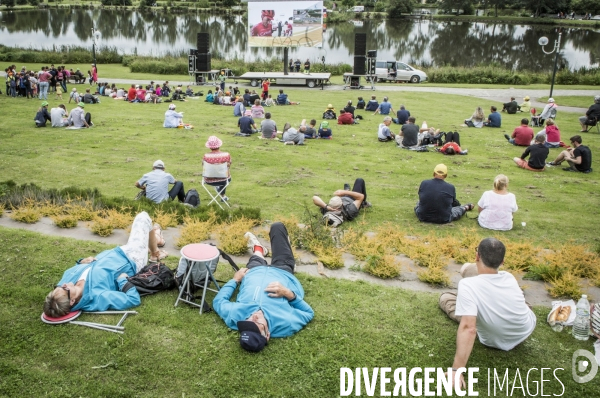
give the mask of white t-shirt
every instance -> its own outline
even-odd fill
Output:
[[[513,348],[527,338],[533,331],[536,325],[536,317],[526,304],[524,296],[516,280],[510,273],[501,270],[496,274],[485,274],[459,280],[455,315],[460,316],[477,316],[476,328],[480,342],[485,345],[507,351]]]
[[[122,89],[118,89],[117,92],[117,98],[123,98],[125,95],[124,90]]]
[[[502,231],[511,230],[513,226],[513,217],[512,213],[516,212],[518,208],[515,195],[511,193],[504,195],[499,194],[493,191],[485,191],[482,196],[477,205],[483,209],[478,216],[478,221],[481,227],[489,229]]]
[[[81,275],[79,279],[78,280],[78,281],[82,280],[86,280],[91,268],[92,267],[88,267]]]
[[[66,117],[66,112],[64,109],[60,108],[52,108],[50,113],[51,117],[52,127],[65,127],[67,118]]]

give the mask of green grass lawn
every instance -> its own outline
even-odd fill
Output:
[[[197,309],[184,304],[174,309],[176,291],[143,298],[137,315],[127,318],[124,336],[73,325],[50,326],[39,321],[44,297],[75,259],[97,253],[108,248],[103,244],[40,235],[33,233],[0,228],[3,264],[0,280],[0,395],[4,397],[261,397],[334,397],[340,395],[340,367],[367,368],[381,367],[400,368],[450,367],[453,359],[457,326],[437,308],[437,295],[414,292],[364,283],[314,277],[297,274],[306,291],[306,301],[315,309],[315,317],[304,330],[290,338],[272,339],[261,354],[250,354],[239,348],[237,332],[229,331],[222,320],[214,313],[199,315]],[[586,398],[596,396],[598,389],[598,378],[586,384],[576,384],[571,377],[571,359],[574,351],[582,348],[593,352],[592,341],[579,342],[566,332],[554,333],[546,323],[547,308],[535,308],[538,324],[535,331],[525,342],[509,352],[486,348],[476,341],[468,366],[479,368],[477,390],[480,396],[488,396],[488,370],[495,370],[502,376],[508,368],[510,388],[515,384],[518,397],[520,385],[527,383],[532,395],[541,381],[540,368],[551,368],[544,373],[544,394]],[[222,263],[218,271],[220,278],[229,278],[233,272]],[[117,322],[100,316],[83,315],[80,320]],[[498,391],[496,396],[506,396],[506,384],[503,392]],[[530,368],[538,368],[530,372],[528,383],[525,376]],[[523,381],[515,380],[517,369]]]
[[[560,99],[560,103],[556,102],[560,105],[565,106],[585,108],[589,108],[594,102],[594,96],[561,96]],[[539,102],[547,102],[548,96],[538,98]],[[554,99],[557,100],[557,98]]]
[[[95,125],[91,130],[35,129],[33,119],[40,101],[0,96],[0,105],[11,110],[0,127],[0,162],[3,180],[12,179],[19,183],[33,182],[45,188],[76,186],[83,188],[99,188],[104,195],[132,197],[138,192],[133,183],[149,170],[156,159],[165,160],[167,171],[185,183],[186,189],[199,188],[203,202],[209,198],[200,186],[201,158],[207,150],[204,145],[209,135],[217,135],[225,142],[222,149],[232,154],[232,183],[227,192],[234,206],[260,207],[264,219],[275,220],[278,216],[294,214],[301,217],[314,194],[327,198],[337,189],[359,177],[366,179],[369,199],[375,206],[355,223],[369,229],[385,221],[393,222],[406,231],[417,234],[453,234],[456,228],[477,226],[476,220],[464,219],[452,225],[436,226],[419,223],[413,213],[420,181],[431,178],[435,164],[445,162],[449,168],[448,181],[456,186],[458,199],[463,203],[476,203],[484,191],[491,189],[494,177],[502,172],[510,178],[510,190],[516,194],[519,210],[515,215],[516,228],[501,235],[507,239],[528,240],[544,245],[571,240],[596,247],[599,238],[594,232],[599,221],[597,172],[586,174],[566,173],[556,166],[541,174],[518,169],[511,160],[525,149],[509,145],[503,137],[519,125],[522,115],[503,115],[503,127],[499,129],[470,129],[459,126],[478,104],[487,110],[492,103],[476,98],[428,93],[407,93],[387,92],[382,88],[375,92],[380,99],[387,94],[395,108],[404,103],[420,124],[424,121],[445,131],[460,131],[462,147],[469,150],[469,155],[448,157],[435,152],[419,153],[397,148],[393,143],[379,143],[376,138],[377,128],[383,117],[359,110],[364,117],[358,126],[333,126],[334,140],[307,140],[307,146],[285,146],[278,142],[232,136],[237,129],[232,107],[209,105],[200,99],[177,103],[177,110],[184,111],[184,121],[195,126],[195,130],[163,129],[162,124],[167,104],[131,104],[106,98],[100,104],[85,106],[92,114]],[[291,100],[302,102],[299,106],[275,107],[268,109],[281,129],[286,121],[297,127],[302,118],[319,120],[329,102],[339,109],[350,99],[356,102],[357,95],[370,96],[372,91],[335,91],[287,88]],[[565,142],[579,130],[578,115],[563,112],[558,121]],[[597,134],[583,134],[584,143],[598,155],[600,138]],[[63,103],[51,94],[50,107]],[[600,171],[599,157],[595,155],[593,168]],[[560,151],[552,148],[549,159],[553,159]],[[490,231],[479,230],[484,236]]]

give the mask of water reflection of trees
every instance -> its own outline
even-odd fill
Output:
[[[546,71],[550,69],[554,57],[544,55],[537,42],[540,36],[547,36],[552,44],[558,34],[558,28],[543,26],[528,26],[505,24],[461,23],[405,20],[381,21],[363,21],[363,26],[357,27],[350,23],[330,25],[324,35],[324,49],[348,54],[348,58],[330,61],[351,63],[351,57],[354,51],[354,32],[367,32],[367,48],[384,50],[398,59],[421,65],[445,65],[470,67],[479,64],[495,64],[508,68]],[[3,13],[3,25],[0,30],[12,34],[31,32],[41,33],[45,37],[32,45],[48,47],[52,44],[73,44],[73,34],[79,42],[87,43],[91,42],[91,29],[94,24],[106,42],[134,42],[159,44],[153,52],[156,56],[164,52],[166,47],[170,53],[196,48],[196,33],[203,31],[210,32],[211,49],[213,53],[247,59],[282,57],[282,49],[247,48],[247,34],[246,23],[241,16],[213,16],[205,14],[193,14],[179,15],[160,12],[140,12],[128,10],[34,10]],[[592,29],[563,28],[563,45],[577,52],[589,54],[589,65],[598,66],[600,52],[600,32]],[[570,61],[560,54],[560,65],[568,68]],[[127,45],[129,53],[136,46]],[[292,48],[290,53],[293,57],[297,50]]]

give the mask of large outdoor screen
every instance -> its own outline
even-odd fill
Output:
[[[298,46],[313,47],[322,47],[323,1],[270,1],[249,1],[248,6],[248,27],[249,37],[248,42],[250,47],[294,47]]]

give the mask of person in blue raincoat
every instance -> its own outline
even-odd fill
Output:
[[[123,310],[140,305],[140,295],[134,287],[124,289],[128,277],[134,275],[148,263],[148,249],[151,248],[152,256],[151,261],[157,260],[167,254],[157,248],[160,237],[160,230],[153,227],[151,219],[145,211],[136,216],[127,244],[113,249],[104,251],[96,256],[82,259],[64,273],[59,283],[46,297],[43,310],[47,317],[57,318],[78,310],[89,311]]]

